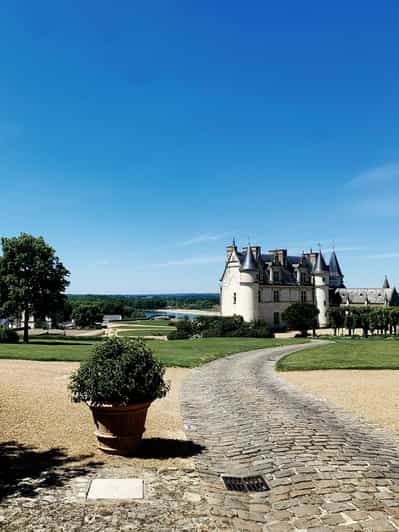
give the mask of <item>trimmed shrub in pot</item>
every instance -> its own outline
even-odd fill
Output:
[[[96,433],[99,448],[104,451],[117,454],[129,454],[138,446],[145,428],[145,421],[148,408],[153,400],[165,396],[169,389],[168,385],[164,380],[165,369],[161,363],[155,359],[151,350],[142,339],[135,339],[111,337],[103,341],[95,347],[92,356],[86,361],[82,363],[80,367],[71,377],[69,386],[73,402],[86,402],[91,409],[96,426]]]

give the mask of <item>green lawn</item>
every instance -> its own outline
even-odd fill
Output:
[[[158,358],[168,366],[194,367],[227,355],[243,351],[243,352],[256,349],[301,343],[307,342],[302,339],[286,339],[282,340],[278,339],[244,338],[204,338],[200,339],[168,341],[149,340],[148,343]]]
[[[165,329],[160,329],[155,327],[149,328],[144,328],[139,327],[132,329],[118,329],[118,336],[124,337],[125,336],[149,336],[153,335],[160,336],[168,336],[166,335],[175,329],[171,328]]]
[[[112,322],[113,327],[114,326],[124,326],[139,325],[152,327],[153,326],[157,327],[158,326],[169,326],[170,323],[174,323],[169,320],[122,320],[124,321],[120,321]]]
[[[335,339],[333,344],[325,345],[289,355],[280,360],[277,365],[277,369],[281,371],[308,370],[335,369],[399,369],[399,340],[394,339],[374,338],[364,339],[360,338],[346,339]]]
[[[160,360],[168,366],[194,367],[223,356],[237,352],[276,346],[303,343],[304,339],[286,339],[282,340],[274,339],[240,338],[203,338],[205,339],[171,341],[167,342],[160,340],[148,340],[148,344]],[[16,344],[0,344],[0,358],[53,361],[81,361],[86,359],[89,355],[93,346],[98,342],[94,340],[86,340],[64,338],[55,340],[43,338],[33,338],[31,342],[26,345],[22,343]]]

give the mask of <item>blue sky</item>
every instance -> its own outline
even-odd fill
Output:
[[[0,5],[0,234],[10,236],[23,231],[46,237],[72,272],[70,291],[108,293],[206,292],[218,290],[218,278],[223,268],[224,248],[234,235],[243,246],[248,240],[267,249],[284,246],[296,253],[320,243],[327,251],[334,240],[348,286],[380,286],[385,273],[398,285],[399,235],[399,95],[399,4],[395,2],[335,2],[193,1],[114,2],[75,0],[60,2],[4,0]]]

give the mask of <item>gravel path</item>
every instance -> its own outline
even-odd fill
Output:
[[[131,459],[106,455],[97,449],[93,422],[87,405],[71,403],[67,390],[68,380],[72,371],[79,367],[79,363],[63,362],[48,362],[13,360],[0,360],[0,413],[1,441],[15,440],[24,445],[31,446],[38,450],[47,450],[53,448],[62,448],[67,455],[76,457],[87,455],[103,462],[114,464],[118,461],[122,464],[131,462]],[[167,465],[175,467],[179,465],[180,458],[164,459],[160,460],[156,458],[155,438],[184,440],[185,436],[180,409],[179,394],[181,383],[189,374],[190,370],[183,368],[167,368],[166,379],[171,382],[171,390],[165,398],[155,401],[149,409],[146,426],[145,438],[149,439],[154,453],[154,458],[136,459],[137,464],[154,467]]]
[[[153,403],[148,414],[145,437],[141,450],[135,458],[109,456],[97,450],[92,419],[87,406],[70,403],[66,388],[69,375],[78,365],[73,363],[0,360],[0,530],[8,532],[116,532],[134,530],[164,531],[175,530],[220,530],[217,520],[209,516],[208,506],[201,494],[199,478],[193,466],[192,456],[202,450],[186,440],[180,413],[179,392],[181,383],[191,370],[179,368],[167,370],[166,378],[172,382],[172,388],[167,397]],[[92,478],[142,478],[145,482],[145,499],[135,502],[88,502],[85,497]]]
[[[274,370],[275,361],[283,355],[310,346],[267,349],[230,356],[194,370],[183,387],[183,412],[188,434],[193,441],[204,446],[207,450],[195,459],[212,514],[226,520],[233,528],[275,532],[289,530],[357,530],[386,531],[399,529],[399,458],[398,439],[389,433],[375,429],[344,411],[330,407],[326,403],[305,395],[282,380]],[[268,492],[247,494],[227,491],[220,479],[220,474],[263,474],[271,488]]]
[[[395,370],[330,370],[326,371],[306,371],[284,372],[279,375],[287,382],[297,386],[304,391],[322,399],[328,400],[331,404],[350,411],[356,415],[393,431],[399,432],[399,371]]]

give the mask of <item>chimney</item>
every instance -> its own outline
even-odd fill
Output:
[[[285,249],[276,249],[275,250],[271,250],[268,252],[278,259],[279,264],[285,267],[287,266],[287,250]]]
[[[231,255],[233,251],[234,247],[233,245],[228,245],[230,246],[226,246],[226,262],[228,261],[231,256]]]
[[[318,256],[318,252],[313,252],[312,250],[309,252],[304,254],[310,263],[313,269],[314,265],[315,266],[317,259]]]

